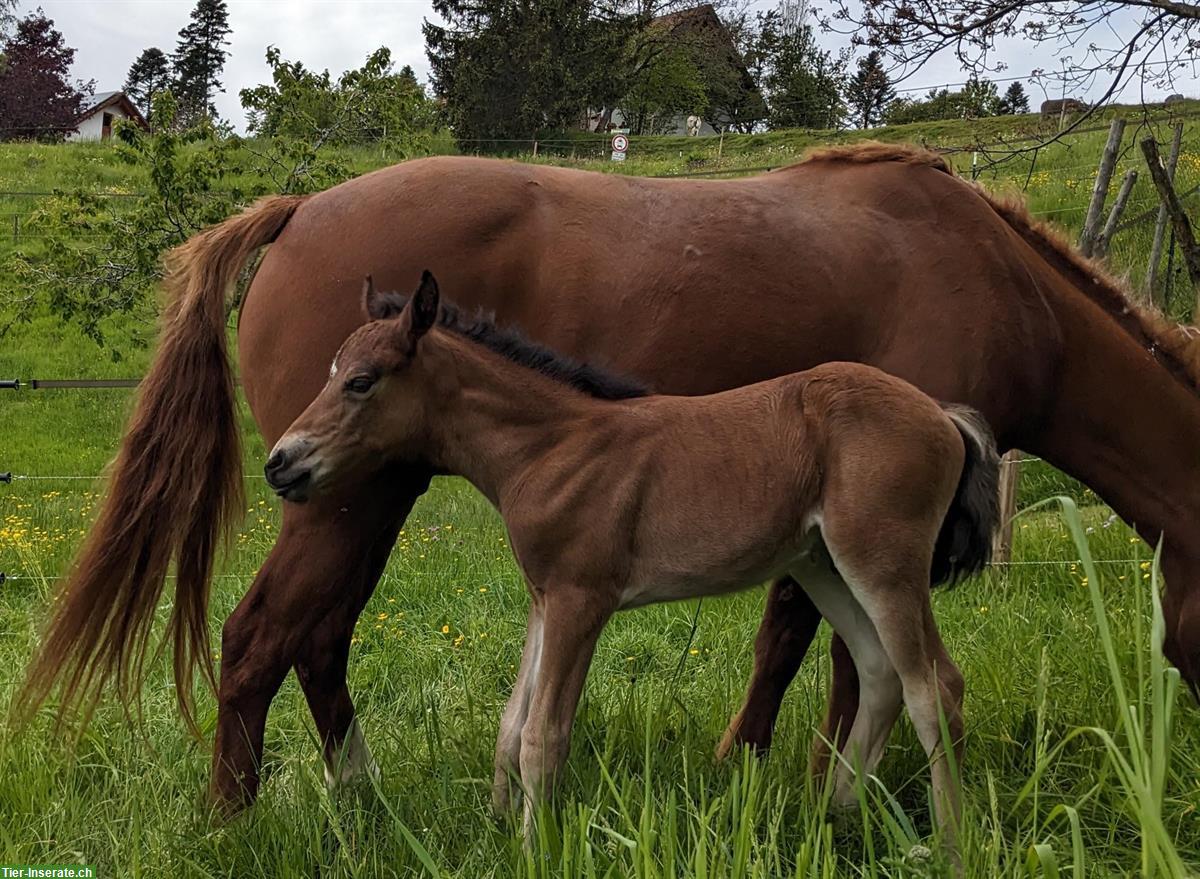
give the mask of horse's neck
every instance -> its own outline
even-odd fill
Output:
[[[429,462],[442,471],[465,477],[497,507],[508,486],[539,458],[551,451],[571,432],[574,421],[600,403],[565,385],[495,354],[469,345],[455,353],[451,375],[446,375],[429,407],[430,419]]]
[[[1064,338],[1060,379],[1040,436],[1031,448],[1097,491],[1120,515],[1150,541],[1165,533],[1179,544],[1195,545],[1200,535],[1200,451],[1200,395],[1180,381],[1121,330],[1104,321],[1079,316],[1063,322]]]

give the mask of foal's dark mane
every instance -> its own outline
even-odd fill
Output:
[[[469,316],[443,297],[440,302],[438,325],[487,348],[514,363],[533,370],[595,398],[609,400],[620,400],[646,396],[651,392],[645,385],[630,377],[619,375],[592,364],[576,360],[530,340],[516,328],[498,326],[491,315],[480,310]],[[409,297],[390,291],[384,295],[401,308]]]

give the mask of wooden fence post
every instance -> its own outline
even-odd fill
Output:
[[[1160,262],[1168,217],[1168,213],[1165,204],[1159,207],[1146,277],[1145,286],[1147,296],[1151,303],[1155,303],[1155,293],[1157,285],[1158,267]],[[1178,122],[1175,127],[1166,169],[1168,180],[1172,182],[1181,149],[1183,122]],[[1159,304],[1166,305],[1165,300],[1160,300]]]
[[[1084,256],[1092,257],[1096,237],[1098,233],[1104,206],[1126,123],[1123,118],[1118,117],[1112,121],[1107,142],[1101,157],[1090,203],[1081,235],[1079,246]]]
[[[1181,253],[1184,259],[1195,293],[1200,296],[1200,248],[1197,244],[1190,222],[1179,201],[1171,182],[1167,177],[1153,136],[1142,140],[1141,145],[1152,178],[1158,191],[1161,200],[1171,218],[1173,231]],[[1193,319],[1200,309],[1193,308]]]
[[[1095,244],[1095,255],[1102,258],[1107,254],[1112,237],[1115,235],[1116,229],[1138,177],[1137,169],[1129,169],[1125,176],[1106,223]]]
[[[1002,457],[1000,468],[999,510],[1000,516],[998,528],[993,537],[992,559],[993,563],[1006,563],[1010,561],[1012,552],[1013,518],[1016,514],[1016,510],[1021,454],[1018,450],[1011,450]]]

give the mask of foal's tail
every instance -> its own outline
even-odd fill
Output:
[[[172,641],[177,700],[188,728],[198,734],[191,690],[196,667],[210,686],[216,687],[209,644],[207,612],[210,579],[216,547],[227,537],[241,503],[241,457],[233,375],[226,349],[225,294],[254,251],[277,237],[303,198],[278,196],[262,200],[245,212],[195,236],[169,254],[166,287],[170,296],[153,365],[141,384],[137,404],[113,466],[108,492],[99,514],[55,602],[53,618],[14,705],[15,719],[28,719],[59,684],[58,720],[72,707],[80,708],[85,722],[111,678],[126,709],[137,703],[156,609],[170,565],[175,563],[175,593],[166,639]]]
[[[964,406],[943,404],[943,408],[962,436],[965,449],[964,465],[955,495],[944,521],[936,543],[931,579],[934,585],[946,582],[954,583],[979,571],[988,563],[991,554],[993,534],[999,522],[999,478],[1000,460],[991,429],[978,411]]]

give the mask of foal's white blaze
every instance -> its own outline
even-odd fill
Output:
[[[380,770],[368,747],[357,718],[354,718],[341,747],[332,757],[332,763],[326,758],[325,775],[326,786],[332,791],[353,781],[368,775],[376,780],[380,779]]]

